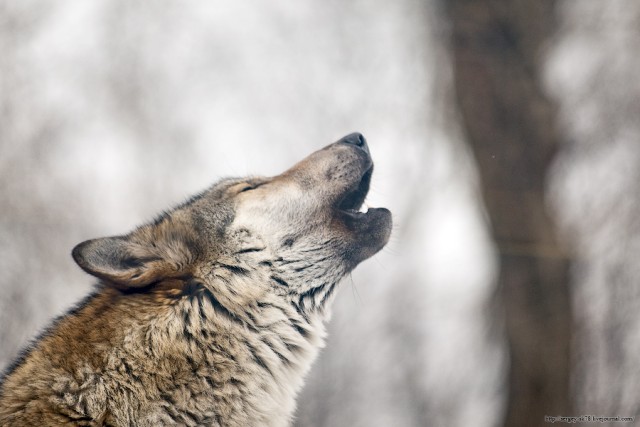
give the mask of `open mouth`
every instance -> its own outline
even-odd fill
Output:
[[[340,166],[335,166],[339,173],[335,175],[346,180],[341,187],[340,195],[336,197],[337,203],[333,205],[333,212],[335,216],[331,219],[346,244],[344,256],[350,263],[351,268],[355,267],[359,262],[372,256],[380,250],[388,242],[392,228],[392,214],[387,208],[368,208],[364,203],[370,188],[373,171],[373,162],[365,139],[360,133],[348,135],[339,141],[326,148],[337,151],[332,160]]]
[[[373,171],[373,164],[363,175],[361,179],[353,188],[348,191],[338,206],[338,209],[350,216],[355,217],[359,217],[365,215],[367,212],[367,208],[362,209],[364,201],[368,193]]]

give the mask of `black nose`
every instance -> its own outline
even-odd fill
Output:
[[[361,148],[366,152],[369,153],[368,145],[364,136],[360,133],[356,132],[348,135],[339,140],[338,142],[354,145]]]

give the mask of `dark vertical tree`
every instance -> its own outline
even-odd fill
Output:
[[[451,24],[451,44],[457,102],[467,139],[475,155],[481,180],[482,191],[500,261],[498,296],[504,308],[506,336],[510,359],[508,378],[507,403],[504,425],[516,427],[545,425],[544,415],[571,414],[569,387],[571,324],[572,320],[569,290],[569,257],[557,238],[554,223],[546,209],[545,196],[547,172],[559,147],[559,138],[555,124],[556,108],[544,90],[541,77],[544,49],[554,29],[554,0],[445,0]]]

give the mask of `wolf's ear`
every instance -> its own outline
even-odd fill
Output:
[[[95,239],[86,241],[76,246],[72,251],[72,255],[77,264],[85,271],[99,278],[107,280],[120,288],[142,287],[167,277],[175,276],[178,268],[171,260],[166,258],[157,245],[150,245],[137,241],[129,236],[121,236]]]

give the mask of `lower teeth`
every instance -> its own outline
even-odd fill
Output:
[[[347,212],[354,214],[366,214],[368,211],[368,207],[362,206],[359,210],[353,209],[346,209],[346,213]]]

